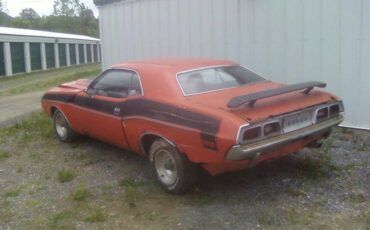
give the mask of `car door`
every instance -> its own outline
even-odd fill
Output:
[[[138,76],[134,71],[128,70],[111,69],[105,72],[90,84],[90,85],[86,91],[81,93],[75,100],[75,104],[80,108],[79,116],[82,116],[83,129],[86,134],[92,137],[103,141],[126,149],[130,149],[124,132],[122,115],[124,112],[126,101],[133,97],[142,95],[141,83],[139,88],[133,85],[133,83],[139,81]]]

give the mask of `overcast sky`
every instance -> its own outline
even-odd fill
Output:
[[[25,8],[33,8],[38,14],[43,15],[49,15],[53,12],[53,8],[54,0],[4,0],[2,1],[6,3],[6,7],[8,10],[10,15],[13,16],[18,16],[21,10]],[[93,0],[80,0],[80,2],[84,3],[86,6],[94,11],[95,16],[98,16],[98,11],[94,4],[93,5]]]

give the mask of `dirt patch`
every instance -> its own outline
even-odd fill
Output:
[[[81,138],[78,142],[71,144],[63,144],[56,140],[51,128],[51,121],[45,115],[37,113],[30,118],[10,128],[0,130],[0,168],[0,229],[75,229],[213,229],[244,229],[249,228],[260,229],[369,229],[370,197],[370,133],[359,133],[344,129],[337,129],[321,150],[305,150],[300,153],[241,172],[225,174],[214,178],[203,174],[196,187],[188,194],[177,196],[166,194],[155,183],[149,163],[143,158],[88,138]]]
[[[21,75],[13,77],[5,78],[0,79],[0,127],[8,126],[16,122],[35,111],[41,109],[40,101],[43,94],[46,90],[62,83],[72,81],[81,78],[92,78],[98,75],[101,70],[99,65],[93,64],[95,65],[79,66],[41,72]]]
[[[31,93],[23,94],[19,95],[4,97],[0,97],[0,102],[1,106],[0,111],[0,128],[14,123],[18,120],[36,110],[42,109],[40,103],[43,92],[33,92]]]

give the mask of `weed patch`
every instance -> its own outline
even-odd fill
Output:
[[[370,230],[368,229],[370,229],[370,208],[366,209],[368,210],[363,211],[361,217],[363,220],[366,227],[366,229]]]
[[[29,142],[33,140],[50,139],[53,135],[53,131],[51,123],[49,117],[45,113],[39,112],[34,112],[30,117],[19,122],[8,128],[0,129],[0,139],[7,137],[11,137],[15,138],[18,143],[25,143]]]
[[[131,178],[125,178],[120,181],[120,186],[124,187],[125,188],[131,187],[135,188],[139,187],[143,185],[141,182],[138,182]]]
[[[9,197],[16,197],[20,195],[22,189],[20,187],[18,188],[9,190],[5,192],[4,196],[8,198]]]
[[[119,184],[123,187],[125,188],[125,195],[126,199],[130,202],[129,205],[130,207],[134,207],[136,206],[134,202],[136,201],[138,194],[138,188],[143,185],[141,184],[143,183],[135,181],[133,178],[125,178],[121,180]]]
[[[364,191],[356,190],[354,191],[352,191],[349,195],[349,199],[354,203],[363,203],[367,201],[366,195]]]
[[[319,179],[328,175],[329,175],[338,170],[338,167],[334,163],[330,152],[332,148],[332,143],[330,139],[326,139],[322,144],[321,148],[317,151],[313,153],[309,156],[305,156],[298,164],[294,174],[296,177],[300,178]]]
[[[9,152],[1,151],[0,152],[0,160],[7,158],[9,158],[11,156]]]
[[[95,209],[91,214],[84,219],[86,222],[95,223],[104,222],[106,220],[106,216],[103,213],[101,209]]]
[[[68,210],[64,210],[62,211],[57,213],[53,215],[50,219],[51,223],[51,227],[54,228],[56,228],[60,222],[61,222],[66,219],[68,219],[72,217],[72,212]]]
[[[10,222],[14,214],[13,213],[13,212],[7,209],[0,209],[0,222],[6,223]]]
[[[285,210],[284,214],[287,221],[290,223],[298,225],[307,225],[311,220],[314,216],[313,215],[309,210],[304,212],[300,211],[301,210],[295,207],[289,207],[289,208]]]
[[[306,196],[307,194],[304,190],[290,187],[290,188],[287,189],[287,193],[291,196],[295,197],[302,196]]]
[[[72,199],[76,201],[84,201],[87,197],[89,195],[88,191],[84,186],[80,186],[72,195]]]
[[[75,174],[73,172],[66,170],[62,170],[58,172],[58,176],[57,178],[59,182],[64,183],[69,182],[75,178]]]

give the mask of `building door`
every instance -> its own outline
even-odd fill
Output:
[[[83,44],[78,44],[79,54],[79,60],[80,64],[81,64],[85,63],[84,58],[84,51]]]
[[[52,43],[46,43],[45,46],[46,60],[47,64],[47,68],[55,68],[55,59],[54,48],[54,44]]]
[[[76,63],[76,55],[75,44],[69,44],[70,61],[71,66],[72,65],[75,65]]]
[[[65,66],[66,66],[66,45],[64,44],[58,44],[59,56],[59,63],[60,67]]]
[[[0,42],[0,76],[6,75],[5,74],[5,60],[4,55],[3,44],[4,46],[3,42]]]
[[[41,68],[41,54],[40,43],[30,43],[30,49],[31,65],[31,69],[34,70],[40,70]]]
[[[17,73],[25,72],[25,64],[24,47],[24,43],[16,42],[18,43],[10,43],[11,48],[11,52],[12,68],[14,74]]]
[[[97,62],[98,60],[98,51],[97,53],[98,49],[97,51],[97,45],[93,45],[94,59],[96,60],[93,62]]]
[[[91,49],[91,45],[90,44],[86,46],[87,54],[87,62],[90,63],[92,62]]]

